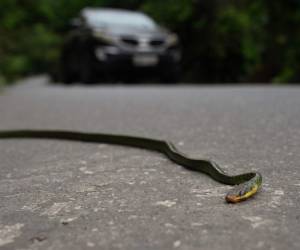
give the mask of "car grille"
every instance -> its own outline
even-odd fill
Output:
[[[127,45],[133,46],[137,46],[139,45],[139,41],[137,39],[133,38],[132,38],[125,37],[121,38],[122,42]]]
[[[121,39],[122,43],[128,46],[133,47],[137,47],[141,45],[141,41],[137,38],[131,37],[122,37]],[[150,47],[155,48],[159,48],[164,46],[165,44],[165,40],[161,39],[148,39],[150,40],[146,40],[146,42],[143,42],[144,46],[145,44],[148,45]]]

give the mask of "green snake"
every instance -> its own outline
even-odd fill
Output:
[[[253,172],[232,176],[228,175],[213,161],[202,159],[193,159],[177,150],[175,146],[170,142],[162,140],[147,138],[125,135],[108,134],[98,133],[88,133],[68,131],[44,130],[13,130],[11,131],[0,131],[0,139],[12,139],[16,138],[21,139],[52,139],[76,141],[95,143],[104,143],[135,147],[159,152],[163,154],[171,160],[189,170],[205,173],[218,182],[229,185],[236,185],[227,194],[225,198],[227,202],[232,203],[243,201],[254,195],[260,188],[262,184],[262,178],[261,174],[257,172]]]

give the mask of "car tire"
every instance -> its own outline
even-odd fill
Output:
[[[80,58],[79,77],[81,82],[84,83],[94,83],[95,81],[95,73],[93,69],[93,62],[94,64],[92,53],[93,53],[91,49],[92,47],[93,49],[92,42],[89,40],[84,40],[83,42],[82,40],[80,51]]]
[[[61,81],[65,84],[70,84],[76,81],[76,75],[71,68],[71,65],[77,62],[74,62],[74,58],[71,57],[69,53],[64,53],[62,56],[61,63],[61,67],[60,65],[61,70],[60,71],[60,75]]]
[[[91,69],[89,68],[89,64],[85,64],[87,65],[82,65],[80,71],[80,81],[83,83],[94,83],[95,81],[93,73]]]
[[[71,73],[68,69],[67,67],[63,67],[61,74],[61,81],[65,84],[69,84],[73,83],[75,79],[73,77]]]

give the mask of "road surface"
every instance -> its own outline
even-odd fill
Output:
[[[230,175],[255,170],[260,171],[264,177],[263,188],[255,198],[241,204],[233,205],[224,203],[224,196],[230,187],[217,183],[201,173],[190,172],[171,162],[160,154],[138,149],[101,144],[89,144],[48,140],[0,140],[0,249],[76,249],[123,249],[127,250],[150,249],[201,249],[220,250],[243,249],[300,249],[300,87],[242,86],[197,86],[179,85],[175,86],[145,85],[86,86],[82,85],[66,86],[48,84],[46,77],[34,77],[0,93],[0,129],[62,129],[95,132],[122,133],[171,140],[181,150],[194,157],[208,158],[218,162]]]

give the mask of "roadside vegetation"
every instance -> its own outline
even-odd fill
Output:
[[[181,39],[184,53],[183,62],[184,81],[193,82],[269,82],[273,83],[300,82],[300,34],[299,30],[300,16],[300,0],[279,0],[275,1],[253,0],[162,0],[71,0],[61,0],[57,1],[49,0],[0,0],[0,85],[12,82],[18,78],[28,75],[50,72],[56,67],[64,35],[69,25],[69,21],[78,14],[80,10],[86,6],[114,7],[141,10],[147,13],[163,25],[178,33]]]

